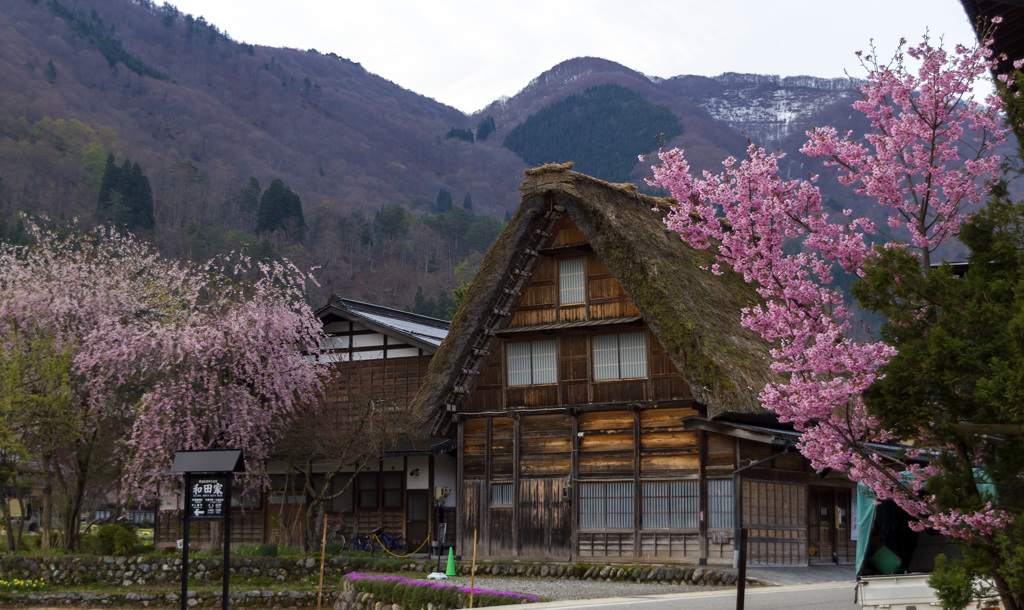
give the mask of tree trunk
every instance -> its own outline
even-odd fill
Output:
[[[42,458],[44,478],[44,482],[42,490],[43,498],[43,509],[40,526],[42,530],[41,545],[42,550],[50,550],[53,546],[53,542],[50,538],[53,527],[53,487],[52,464],[52,456],[48,454],[44,454]]]

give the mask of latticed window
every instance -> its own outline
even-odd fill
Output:
[[[698,481],[645,481],[641,484],[642,498],[642,529],[695,529],[699,526]]]
[[[556,370],[556,351],[555,340],[536,341],[507,344],[507,369],[509,386],[519,386],[553,384],[557,383]]]
[[[512,506],[513,502],[513,487],[512,483],[495,483],[491,485],[491,501],[490,505],[493,507],[499,507]]]
[[[643,378],[647,377],[647,362],[646,333],[642,331],[632,333],[609,335],[598,335],[593,337],[594,381],[604,380],[629,379]]]
[[[709,479],[707,483],[708,493],[708,509],[709,513],[708,526],[712,528],[734,528],[734,511],[735,505],[734,500],[733,483],[731,479]]]
[[[559,261],[560,305],[580,304],[584,303],[585,279],[585,259],[580,258]]]
[[[588,482],[579,484],[580,507],[579,511],[580,529],[634,529],[634,482],[629,482]]]
[[[403,484],[404,472],[386,472],[382,474],[383,490],[383,504],[385,508],[400,508],[403,504]]]

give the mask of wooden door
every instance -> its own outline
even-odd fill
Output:
[[[854,561],[856,544],[851,539],[851,493],[850,489],[825,488],[811,488],[809,507],[809,543],[810,563],[815,564],[830,563],[849,564]]]
[[[424,490],[409,490],[407,496],[407,507],[406,536],[410,551],[417,549],[427,537],[429,522],[429,511],[428,492]]]
[[[834,492],[832,489],[810,488],[809,515],[809,542],[808,551],[811,564],[834,563],[835,558],[836,529],[833,515],[835,506]]]

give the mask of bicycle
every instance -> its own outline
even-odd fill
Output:
[[[347,546],[347,550],[351,552],[358,551],[365,551],[372,552],[374,548],[372,538],[366,538],[355,532],[348,540]]]
[[[408,546],[406,540],[400,536],[396,537],[386,532],[384,526],[381,526],[372,531],[372,538],[376,539],[379,544],[387,550],[397,555],[405,555],[408,550]]]

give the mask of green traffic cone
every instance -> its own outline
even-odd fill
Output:
[[[453,547],[449,547],[449,551],[447,564],[445,574],[448,577],[453,577],[457,576],[455,568],[454,549]]]

